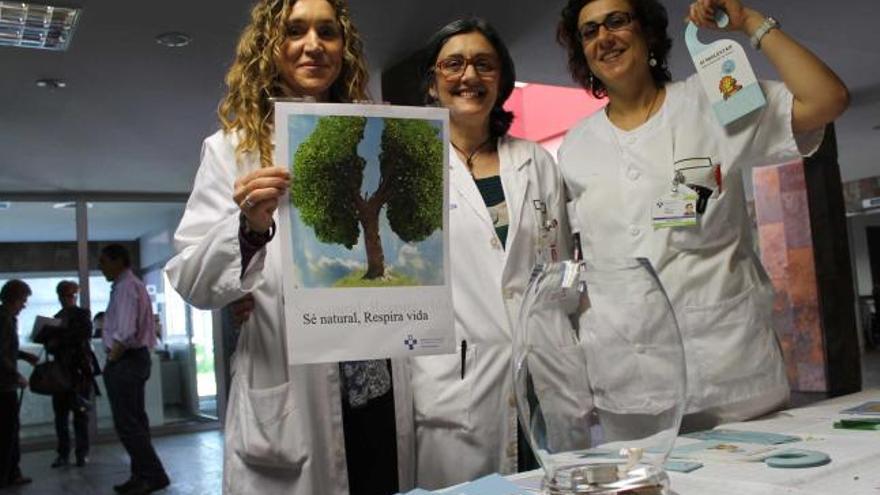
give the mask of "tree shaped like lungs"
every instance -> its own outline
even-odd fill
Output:
[[[340,244],[351,250],[356,243],[362,228],[368,266],[363,279],[379,278],[385,275],[384,257],[379,230],[379,214],[387,206],[386,213],[391,230],[406,242],[420,242],[442,227],[443,174],[442,163],[442,143],[438,136],[438,130],[429,123],[421,120],[385,118],[379,158],[381,176],[376,190],[371,193],[361,193],[366,161],[357,153],[357,146],[363,138],[367,119],[363,117],[326,116],[319,119],[313,132],[300,146],[294,156],[291,201],[299,210],[303,222],[313,228],[318,239],[322,242]]]

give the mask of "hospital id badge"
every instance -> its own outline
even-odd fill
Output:
[[[676,188],[656,200],[653,206],[652,219],[652,223],[655,230],[664,228],[683,227],[695,227],[697,224],[696,206],[698,198],[698,194],[692,189],[683,184],[679,184]]]

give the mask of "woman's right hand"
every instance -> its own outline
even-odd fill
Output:
[[[720,29],[716,24],[715,16],[718,9],[722,9],[728,16],[729,24],[723,29],[729,31],[745,31],[748,19],[750,16],[759,24],[763,21],[764,17],[760,14],[756,12],[745,8],[739,0],[694,0],[690,7],[688,19],[701,28]],[[747,36],[752,33],[746,33]]]
[[[268,231],[272,224],[274,212],[278,205],[278,199],[290,186],[291,176],[287,169],[279,167],[269,167],[258,169],[235,180],[233,198],[248,222],[248,226],[253,232],[263,233]]]

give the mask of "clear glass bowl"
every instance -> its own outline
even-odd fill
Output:
[[[514,379],[518,413],[529,442],[544,472],[544,491],[550,494],[668,493],[669,481],[662,467],[674,445],[685,404],[686,379],[684,353],[676,319],[663,287],[646,259],[599,259],[537,265],[524,298],[514,340]]]

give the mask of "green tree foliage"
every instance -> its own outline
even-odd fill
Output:
[[[358,145],[363,138],[367,119],[362,117],[328,116],[319,119],[313,132],[300,146],[294,156],[291,201],[299,210],[303,222],[313,228],[318,239],[323,242],[341,244],[350,249],[355,245],[362,229],[367,260],[367,267],[362,278],[368,280],[385,278],[384,255],[381,244],[379,216],[384,207],[392,230],[405,242],[422,241],[442,226],[443,174],[443,148],[436,128],[424,121],[405,119],[384,119],[379,159],[381,175],[377,189],[368,195],[361,192],[366,161],[356,153]]]
[[[438,137],[438,130],[427,122],[420,120],[387,118],[385,122],[381,145],[380,162],[382,177],[388,180],[387,216],[391,229],[405,242],[422,241],[442,226],[443,176],[443,151],[441,141]]]
[[[365,160],[357,154],[357,146],[363,137],[366,121],[365,117],[326,116],[319,119],[313,132],[299,147],[293,159],[293,178],[291,188],[291,203],[299,209],[304,223],[314,228],[317,238],[323,242],[341,244],[350,249],[356,244],[359,235],[358,212],[353,198],[359,194],[364,172]]]

